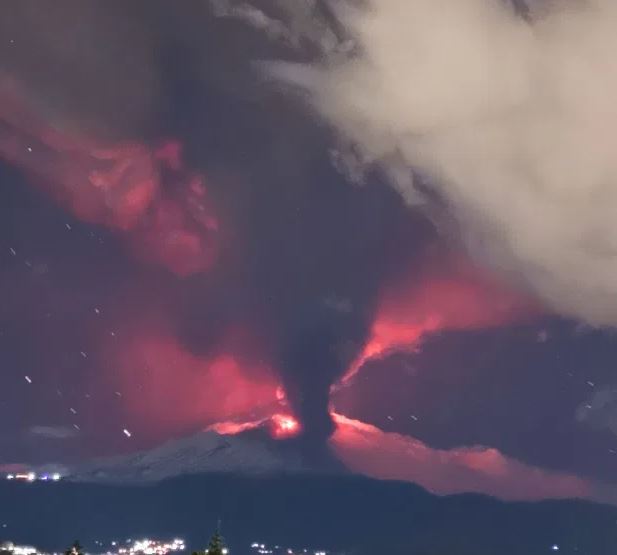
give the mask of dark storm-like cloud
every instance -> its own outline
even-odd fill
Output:
[[[49,7],[35,0],[6,2],[2,7],[1,32],[7,39],[0,52],[0,66],[4,75],[3,80],[17,79],[23,86],[27,95],[37,102],[50,122],[59,127],[82,131],[91,129],[98,136],[126,138],[127,133],[143,132],[153,123],[151,114],[157,110],[161,96],[161,84],[156,65],[156,50],[152,35],[140,19],[139,2],[132,9],[118,2],[109,2],[64,0]]]
[[[57,306],[44,317],[33,303],[31,319],[48,318],[33,335],[51,328],[51,335],[29,340],[46,344],[44,365],[53,366],[56,379],[72,378],[87,358],[88,376],[80,375],[78,383],[100,383],[99,377],[124,366],[107,359],[97,339],[118,330],[117,320],[139,321],[139,312],[151,310],[169,321],[167,326],[189,352],[204,359],[216,355],[229,329],[238,326],[254,330],[255,338],[240,347],[246,359],[264,356],[281,378],[293,410],[297,412],[308,435],[323,437],[332,430],[327,406],[330,384],[346,370],[367,337],[381,283],[416,256],[416,244],[432,233],[428,223],[409,214],[390,190],[378,183],[359,190],[348,186],[331,164],[328,133],[314,124],[295,98],[283,96],[255,73],[253,59],[284,55],[292,59],[306,59],[308,51],[287,46],[240,21],[211,12],[206,3],[137,2],[133,3],[64,0],[48,7],[32,0],[4,5],[1,29],[10,42],[0,53],[2,95],[20,110],[4,114],[4,156],[41,182],[40,188],[71,215],[104,227],[80,227],[78,235],[91,233],[104,242],[105,257],[89,256],[97,271],[88,272],[80,260],[87,247],[71,245],[60,260],[47,255],[48,272],[35,288],[46,302]],[[205,178],[203,186],[217,211],[220,255],[213,264],[180,264],[163,254],[149,255],[143,251],[163,234],[174,246],[185,229],[185,217],[195,219],[193,189],[163,176],[153,153],[158,140],[172,135],[184,144],[186,164]],[[128,154],[133,171],[122,177],[120,204],[111,195],[90,196],[85,179],[77,180],[68,189],[58,168],[72,170],[76,159],[88,173],[99,145],[113,147],[120,142],[140,145],[140,165]],[[25,214],[18,228],[42,243],[64,241],[57,230],[45,240],[44,219],[36,223]],[[106,292],[96,306],[71,309],[93,288]],[[45,156],[23,139],[15,156],[13,134],[40,140]],[[118,217],[119,206],[135,207],[134,197],[144,202],[130,220]],[[155,182],[144,190],[131,187],[131,174]],[[28,252],[20,248],[18,256],[7,255],[20,269]],[[140,279],[152,284],[155,299],[143,294]],[[189,242],[208,230],[192,225]],[[25,350],[15,354],[26,361],[38,356]],[[23,297],[29,294],[23,284],[11,284]],[[186,278],[180,281],[164,274],[170,269]],[[44,213],[42,196],[31,201]],[[61,224],[62,212],[57,210],[53,225]],[[14,338],[25,332],[10,327]],[[155,223],[144,232],[143,220]],[[20,240],[15,236],[5,248]]]

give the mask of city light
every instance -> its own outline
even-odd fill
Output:
[[[118,548],[118,554],[123,555],[135,555],[139,554],[148,555],[166,555],[172,552],[184,551],[186,547],[184,540],[177,538],[169,542],[163,542],[146,538],[141,540],[136,541],[131,544],[129,540],[127,547]]]
[[[35,547],[26,545],[17,545],[11,542],[0,543],[0,551],[5,551],[10,553],[13,555],[37,555],[40,553]]]
[[[251,544],[253,552],[260,555],[329,555],[329,552],[324,550],[314,550],[305,548],[297,549],[276,545],[273,547],[259,542],[255,542]]]
[[[32,555],[38,553],[37,549],[35,547],[31,546],[22,546],[16,545],[13,549],[13,554],[16,555]]]
[[[171,541],[163,541],[148,539],[147,538],[137,541],[127,540],[126,544],[123,543],[123,547],[117,549],[118,541],[111,541],[112,550],[103,551],[103,542],[95,541],[96,545],[101,547],[101,549],[90,553],[100,553],[106,555],[168,555],[174,552],[184,551],[187,548],[184,539],[176,538]],[[0,543],[0,550],[15,555],[47,555],[34,547],[25,545],[16,545],[11,542]]]
[[[47,481],[57,482],[61,480],[63,476],[59,473],[47,474],[38,474],[35,472],[29,471],[31,472],[17,473],[10,473],[5,475],[6,480],[26,482],[31,483],[37,481],[42,481],[49,482]]]

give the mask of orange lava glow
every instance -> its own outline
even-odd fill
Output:
[[[276,414],[271,417],[270,422],[271,435],[276,439],[285,439],[297,436],[301,430],[301,426],[297,419],[290,415],[286,414]]]
[[[595,493],[595,486],[576,476],[543,470],[506,457],[496,449],[483,447],[461,448],[450,450],[432,449],[420,441],[407,436],[384,432],[374,426],[333,413],[336,429],[329,442],[335,454],[351,471],[377,478],[408,481],[416,483],[436,494],[452,494],[473,491],[511,500],[532,500],[550,498],[592,498]]]
[[[207,427],[205,431],[213,431],[222,435],[235,435],[247,431],[259,428],[264,425],[264,423],[269,419],[259,419],[261,420],[248,421],[244,422],[226,421],[218,422]]]
[[[235,435],[250,430],[261,428],[267,428],[272,438],[279,440],[287,439],[298,436],[301,431],[301,426],[298,420],[291,415],[287,414],[276,413],[271,416],[265,417],[257,420],[241,421],[226,421],[218,422],[207,427],[206,431],[213,431],[223,435]]]
[[[467,262],[456,259],[449,267],[448,273],[427,276],[419,282],[417,278],[409,284],[404,283],[385,292],[383,296],[367,342],[343,379],[342,383],[349,381],[367,360],[382,357],[393,351],[416,349],[427,334],[448,330],[471,330],[506,325],[528,317],[537,310],[530,299],[514,291],[501,283],[487,278]]]

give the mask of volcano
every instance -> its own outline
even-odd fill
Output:
[[[445,451],[432,448],[420,441],[393,433],[386,433],[373,426],[332,413],[338,428],[327,444],[318,445],[302,436],[279,436],[273,426],[280,416],[244,424],[221,423],[198,433],[167,441],[153,448],[122,455],[94,459],[65,467],[62,472],[66,481],[107,485],[146,485],[186,476],[226,475],[240,477],[324,476],[362,475],[387,481],[400,480],[414,483],[439,496],[473,491],[511,501],[578,498],[617,504],[617,493],[614,488],[563,473],[548,472],[507,457],[495,449],[479,446]]]

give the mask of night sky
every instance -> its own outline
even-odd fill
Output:
[[[330,446],[351,469],[377,476],[416,478],[408,441],[420,440],[429,453],[444,450],[443,465],[459,456],[481,473],[500,472],[496,493],[505,495],[527,483],[526,470],[533,466],[564,481],[528,497],[581,494],[595,499],[602,483],[617,485],[617,338],[609,328],[596,329],[574,318],[563,318],[523,286],[473,262],[461,243],[421,209],[407,207],[379,168],[370,168],[362,185],[354,184],[331,160],[337,138],[300,96],[256,71],[253,61],[267,59],[309,62],[315,55],[309,42],[294,49],[235,19],[215,17],[205,2],[62,0],[50,5],[34,0],[14,0],[0,10],[0,465],[77,461],[145,448],[224,422],[254,421],[280,412],[294,416],[300,422],[302,442]],[[366,429],[361,451],[333,412]],[[436,491],[449,491],[448,479],[428,469],[417,470]],[[463,475],[454,489],[487,490]],[[383,456],[371,463],[371,448]],[[476,446],[488,448],[474,459]]]

